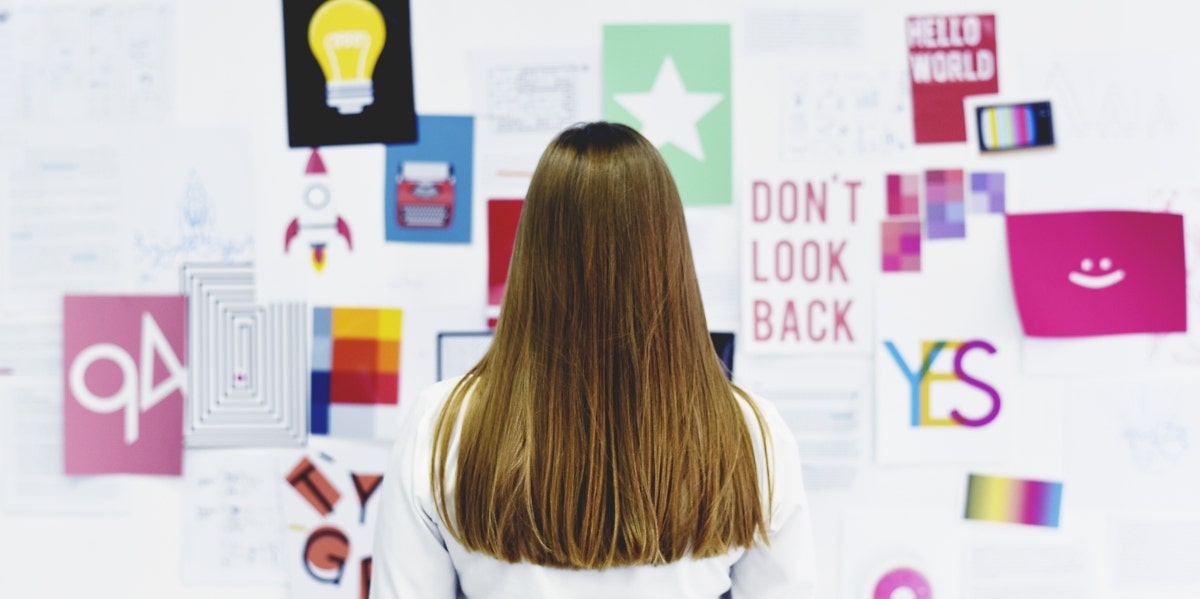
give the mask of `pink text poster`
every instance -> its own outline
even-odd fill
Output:
[[[186,322],[186,296],[66,296],[64,304],[64,392],[65,472],[69,475],[119,473],[180,475],[182,463],[183,402],[187,383],[185,344]]]
[[[1187,331],[1183,220],[1180,214],[1128,211],[1083,211],[1010,215],[1006,219],[1011,274],[1017,307],[1025,334],[1036,337],[1069,337],[1135,333],[1163,333]]]
[[[964,116],[963,98],[971,95],[990,94],[999,92],[995,15],[956,15],[952,16],[917,16],[908,18],[906,31],[912,98],[915,143],[965,142],[967,138],[966,120]]]

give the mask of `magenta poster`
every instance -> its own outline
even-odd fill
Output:
[[[1072,212],[1008,215],[1007,224],[1010,267],[1018,312],[1026,335],[1038,337],[1071,337],[1134,333],[1163,333],[1187,331],[1183,220],[1180,214],[1128,211],[1082,211]]]
[[[120,473],[177,475],[181,474],[183,404],[187,381],[185,348],[186,296],[66,296],[64,303],[64,394],[65,472],[69,475]]]

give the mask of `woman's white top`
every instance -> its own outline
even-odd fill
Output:
[[[408,410],[383,479],[373,557],[371,599],[563,599],[568,598],[595,599],[799,599],[813,596],[815,569],[810,519],[801,476],[800,459],[795,439],[771,403],[754,398],[770,431],[775,501],[770,507],[769,546],[761,544],[733,550],[722,556],[700,559],[685,558],[665,565],[626,566],[599,570],[570,570],[525,563],[513,564],[464,548],[447,532],[437,512],[430,486],[433,429],[438,415],[457,379],[430,386]],[[742,410],[754,441],[757,463],[763,464],[763,447],[757,420],[743,401]],[[448,480],[453,480],[457,458],[457,433],[452,439],[447,466]],[[759,472],[761,496],[767,498],[765,475]]]

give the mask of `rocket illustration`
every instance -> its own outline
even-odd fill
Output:
[[[307,185],[302,195],[305,210],[303,214],[292,219],[288,225],[285,234],[285,253],[289,253],[294,242],[299,240],[310,247],[313,267],[318,273],[323,272],[327,258],[327,247],[339,237],[344,240],[348,250],[353,251],[352,235],[348,223],[330,207],[332,195],[327,184],[327,170],[317,148],[313,148],[308,160],[305,171]]]

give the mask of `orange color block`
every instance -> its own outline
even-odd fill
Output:
[[[399,343],[382,341],[378,345],[376,355],[377,358],[376,371],[380,373],[395,374],[399,374],[400,352],[400,347]]]

